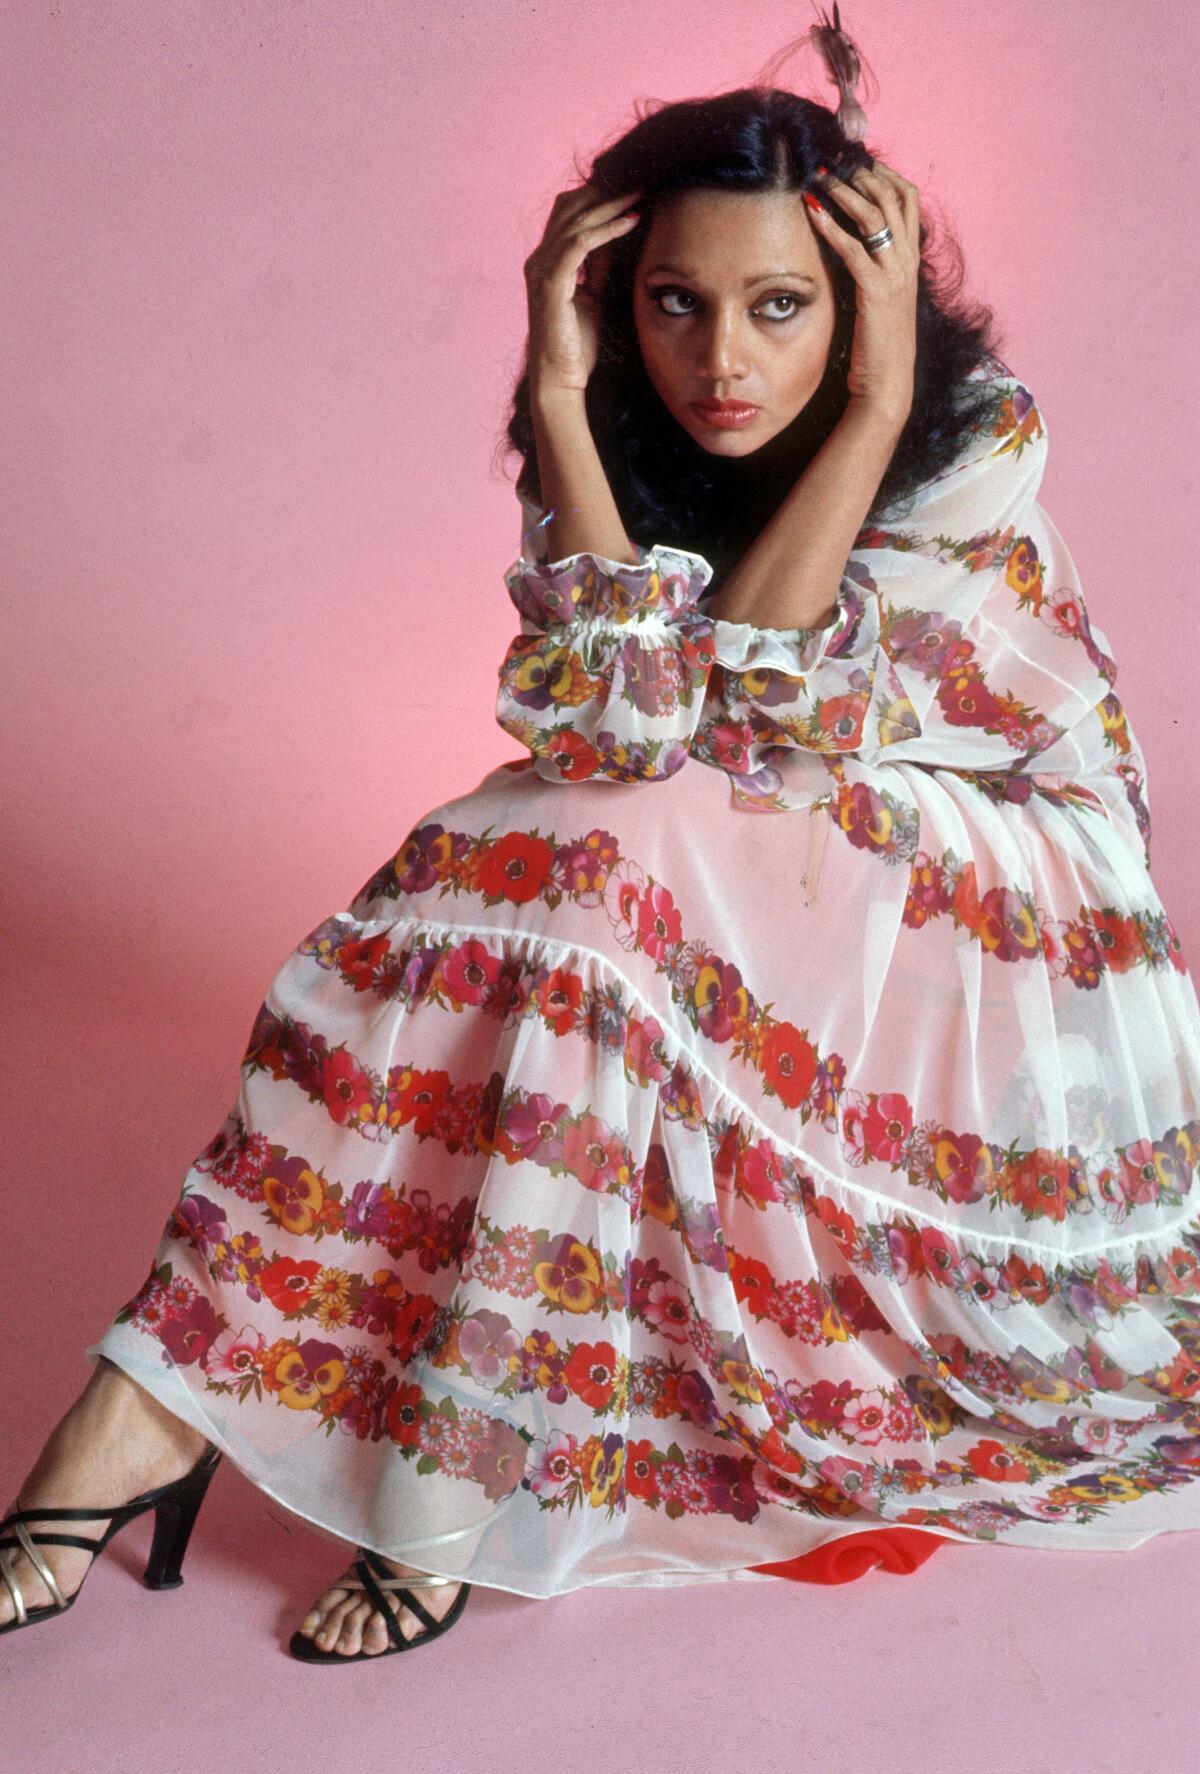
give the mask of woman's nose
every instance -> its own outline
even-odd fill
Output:
[[[745,348],[735,321],[718,319],[711,323],[700,347],[700,373],[709,379],[736,378],[746,373],[747,364]]]

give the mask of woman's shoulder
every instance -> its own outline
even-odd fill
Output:
[[[1027,381],[998,357],[986,353],[964,379],[965,397],[974,416],[969,439],[985,438],[1020,451],[1021,440],[1046,439],[1045,414]]]
[[[1029,466],[1036,459],[1040,475],[1048,446],[1048,433],[1043,408],[1026,380],[998,357],[986,354],[962,380],[960,406],[969,417],[952,458],[922,489],[932,494],[970,469],[977,471],[1009,461],[1023,461]]]

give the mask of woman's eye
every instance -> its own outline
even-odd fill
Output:
[[[694,303],[694,298],[686,290],[665,286],[649,291],[652,300],[658,304],[662,312],[670,317],[680,317],[693,311],[693,307],[673,308],[664,305],[669,301],[677,301],[681,298],[686,303]],[[781,292],[763,299],[757,307],[761,308],[781,303],[786,305],[786,312],[766,316],[769,320],[780,321],[789,319],[802,308],[810,304],[811,299],[792,292]]]

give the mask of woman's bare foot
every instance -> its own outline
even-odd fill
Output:
[[[9,1509],[110,1507],[183,1476],[192,1468],[207,1445],[206,1438],[168,1410],[115,1365],[100,1356],[83,1391],[52,1432]],[[77,1591],[94,1557],[82,1548],[34,1542],[66,1597]],[[23,1549],[6,1548],[0,1555],[11,1570],[28,1609],[53,1603],[53,1598]],[[110,1517],[77,1521],[35,1520],[25,1523],[30,1532],[68,1532],[99,1541]],[[0,1577],[0,1626],[16,1617],[16,1606],[7,1584]]]
[[[297,1630],[323,1650],[335,1649],[339,1654],[354,1655],[360,1650],[373,1656],[387,1649],[392,1643],[386,1623],[370,1599],[361,1589],[349,1590],[338,1582],[323,1592]],[[461,1584],[420,1587],[419,1578],[426,1574],[393,1560],[384,1561],[396,1576],[412,1575],[416,1580],[410,1586],[417,1601],[438,1621],[446,1615],[460,1592]],[[385,1591],[389,1607],[398,1616],[403,1637],[410,1640],[428,1629],[394,1593]],[[342,1575],[358,1579],[352,1563]]]

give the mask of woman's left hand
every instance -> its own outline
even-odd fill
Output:
[[[855,278],[857,310],[847,378],[852,404],[868,407],[902,427],[911,410],[916,349],[916,310],[920,258],[918,189],[876,158],[872,169],[856,167],[847,182],[827,174],[817,183],[852,219],[866,236],[890,226],[894,240],[880,251],[870,252],[824,208],[807,207],[812,225],[840,255]]]

